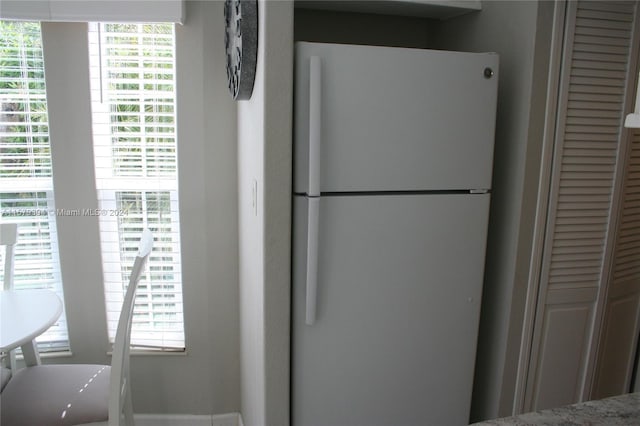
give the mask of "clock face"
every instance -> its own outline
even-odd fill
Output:
[[[253,88],[257,55],[257,0],[226,0],[224,8],[225,20],[225,44],[228,87],[235,100],[250,99]]]

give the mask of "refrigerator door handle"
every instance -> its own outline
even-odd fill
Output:
[[[308,195],[313,196],[320,196],[320,155],[321,133],[321,124],[322,120],[321,111],[321,61],[319,56],[311,56],[310,61],[309,88],[309,162]]]
[[[307,245],[306,290],[306,325],[314,325],[316,318],[317,294],[318,266],[318,246],[319,224],[319,212],[320,198],[308,198],[308,205]]]

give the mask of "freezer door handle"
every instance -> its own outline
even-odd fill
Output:
[[[320,196],[320,162],[321,124],[322,120],[321,113],[321,106],[322,102],[321,95],[321,62],[320,58],[316,56],[310,57],[309,92],[309,165],[308,170],[309,174],[308,181],[308,195],[313,196]]]
[[[316,318],[317,294],[318,268],[318,246],[319,224],[319,214],[320,198],[309,198],[308,210],[307,245],[306,292],[306,325],[314,325]]]

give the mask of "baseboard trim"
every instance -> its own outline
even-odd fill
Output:
[[[136,426],[243,426],[243,424],[240,413],[227,413],[229,414],[211,415],[197,415],[175,414],[136,414],[135,417]]]

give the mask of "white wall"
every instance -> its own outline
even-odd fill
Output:
[[[178,118],[178,158],[183,267],[183,286],[187,355],[172,357],[141,357],[132,359],[133,381],[137,412],[166,413],[214,414],[239,411],[239,359],[237,191],[236,111],[226,89],[223,2],[187,1],[186,24],[176,27]]]
[[[437,47],[451,50],[494,51],[500,54],[500,74],[491,212],[485,279],[471,420],[478,420],[508,415],[512,412],[524,314],[540,163],[548,71],[553,2],[528,1],[498,1],[484,0],[481,11],[443,22],[435,32]]]
[[[187,354],[171,355],[134,355],[131,365],[134,407],[136,413],[171,413],[212,414],[236,412],[240,410],[240,388],[238,292],[238,222],[236,116],[235,105],[228,95],[226,85],[222,2],[198,2],[188,1],[186,25],[177,27],[178,161],[183,264],[182,269]],[[51,114],[50,124],[57,203],[58,208],[90,208],[96,199],[91,161],[91,140],[86,31],[86,25],[81,23],[47,23],[42,26],[47,58],[46,72]],[[58,358],[45,358],[44,362],[78,362],[109,363],[101,266],[99,251],[97,217],[74,217],[58,219],[65,298],[70,325],[71,355]]]
[[[245,426],[287,425],[289,414],[289,314],[290,274],[291,140],[293,47],[293,3],[289,1],[268,1],[260,0],[258,13],[259,23],[257,74],[251,99],[238,102],[238,169],[240,264],[241,412]]]

